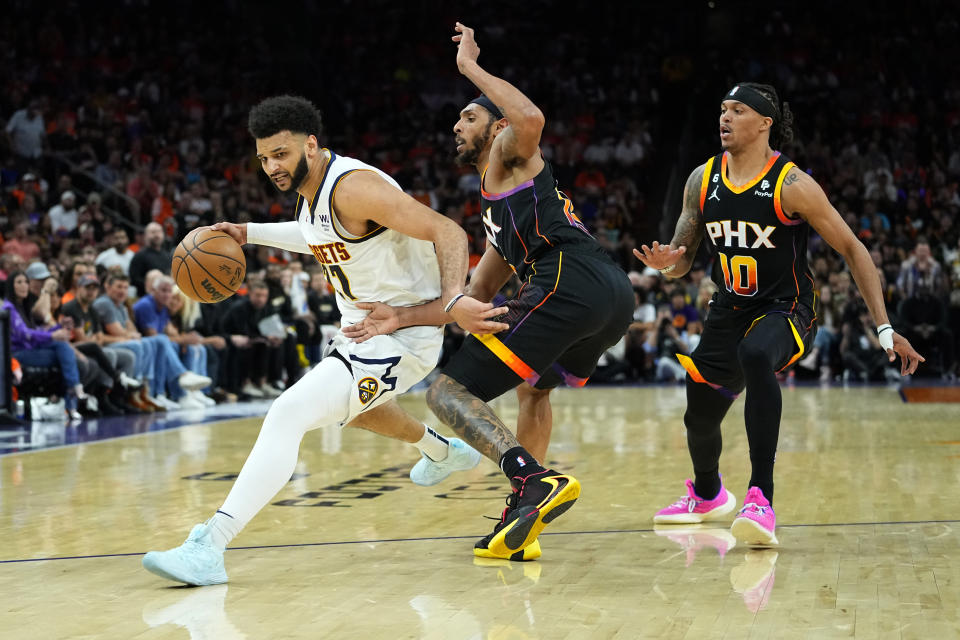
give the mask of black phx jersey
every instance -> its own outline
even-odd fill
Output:
[[[708,160],[705,166],[700,195],[700,205],[706,234],[717,252],[712,277],[719,288],[717,300],[722,307],[749,308],[774,302],[813,305],[813,281],[807,262],[808,225],[804,220],[788,218],[781,208],[781,191],[784,179],[794,163],[777,151],[757,176],[747,184],[738,187],[729,182],[726,173],[728,155],[723,153]]]
[[[494,194],[483,189],[483,179],[481,179],[481,209],[487,238],[500,254],[513,268],[521,280],[525,278],[527,269],[538,259],[555,248],[575,249],[606,257],[606,255],[575,214],[572,202],[558,189],[549,164],[545,161],[544,167],[536,177],[506,192]]]

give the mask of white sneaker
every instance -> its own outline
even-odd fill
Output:
[[[180,405],[176,402],[166,397],[165,394],[159,394],[154,397],[150,398],[150,401],[168,411],[180,409]]]
[[[184,390],[189,391],[205,388],[212,383],[212,379],[206,376],[202,376],[190,371],[186,371],[177,378],[180,385]]]
[[[477,466],[482,458],[480,453],[458,438],[449,438],[448,456],[440,461],[434,461],[421,451],[421,460],[416,463],[410,472],[410,478],[416,485],[429,486],[439,483],[455,471],[468,470]]]
[[[216,401],[198,390],[196,391],[192,391],[187,394],[198,401],[206,407],[212,407],[216,405]]]
[[[262,391],[258,387],[254,385],[250,382],[247,382],[241,390],[242,393],[253,398],[257,399],[261,399],[265,397]]]
[[[123,372],[120,372],[119,377],[119,381],[124,388],[129,389],[137,389],[142,386],[142,382],[136,379],[129,376]]]
[[[258,388],[263,396],[264,398],[272,399],[278,397],[282,392],[278,390],[269,384],[265,383],[265,384],[259,386]]]
[[[206,407],[194,394],[194,392],[189,392],[181,398],[177,403],[180,409],[189,410],[205,409]]]

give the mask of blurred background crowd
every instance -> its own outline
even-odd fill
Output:
[[[477,29],[482,64],[522,88],[547,115],[541,148],[584,222],[635,282],[636,320],[621,343],[607,353],[593,382],[630,382],[681,379],[674,353],[695,349],[713,287],[712,257],[702,246],[693,271],[683,280],[669,280],[637,263],[630,250],[640,243],[670,239],[687,173],[719,150],[716,129],[719,99],[738,80],[773,83],[796,115],[797,140],[782,150],[821,184],[838,211],[870,250],[882,280],[892,324],[928,358],[916,375],[954,380],[957,371],[960,310],[960,80],[951,67],[960,50],[960,23],[946,2],[849,4],[807,2],[802,13],[718,1],[687,3],[681,8],[645,3],[527,2],[522,11],[474,0],[445,8],[426,1],[307,2],[293,15],[250,3],[124,2],[92,4],[66,1],[36,3],[14,0],[0,30],[4,64],[0,66],[0,280],[6,280],[6,299],[27,330],[12,347],[15,352],[46,350],[41,362],[58,364],[82,411],[88,386],[106,409],[145,411],[276,393],[320,357],[319,346],[338,321],[334,300],[312,258],[261,247],[247,247],[249,280],[239,296],[219,305],[197,305],[178,292],[168,277],[171,249],[189,229],[217,221],[288,220],[295,201],[272,190],[261,174],[245,124],[248,108],[267,95],[296,92],[316,102],[324,115],[323,145],[389,172],[412,196],[461,223],[471,238],[474,261],[485,249],[475,172],[453,165],[452,130],[459,110],[476,92],[456,71],[452,26],[457,19]],[[841,258],[813,234],[809,257],[820,292],[820,329],[815,348],[797,367],[796,375],[828,381],[892,379],[866,310]],[[154,335],[162,336],[152,356],[134,353],[134,363],[86,353]],[[446,356],[462,337],[449,328]]]

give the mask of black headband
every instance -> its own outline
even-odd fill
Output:
[[[472,100],[467,104],[477,104],[488,110],[494,117],[497,120],[505,118],[499,108],[486,96],[482,94]]]
[[[740,85],[736,85],[726,94],[723,100],[735,100],[747,105],[763,116],[776,119],[778,112],[776,105],[768,98],[758,91],[748,86]]]

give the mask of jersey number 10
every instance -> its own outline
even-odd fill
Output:
[[[758,291],[757,264],[756,259],[750,256],[736,255],[729,259],[724,253],[719,252],[718,257],[724,278],[725,288],[730,292],[743,296],[754,296]]]

